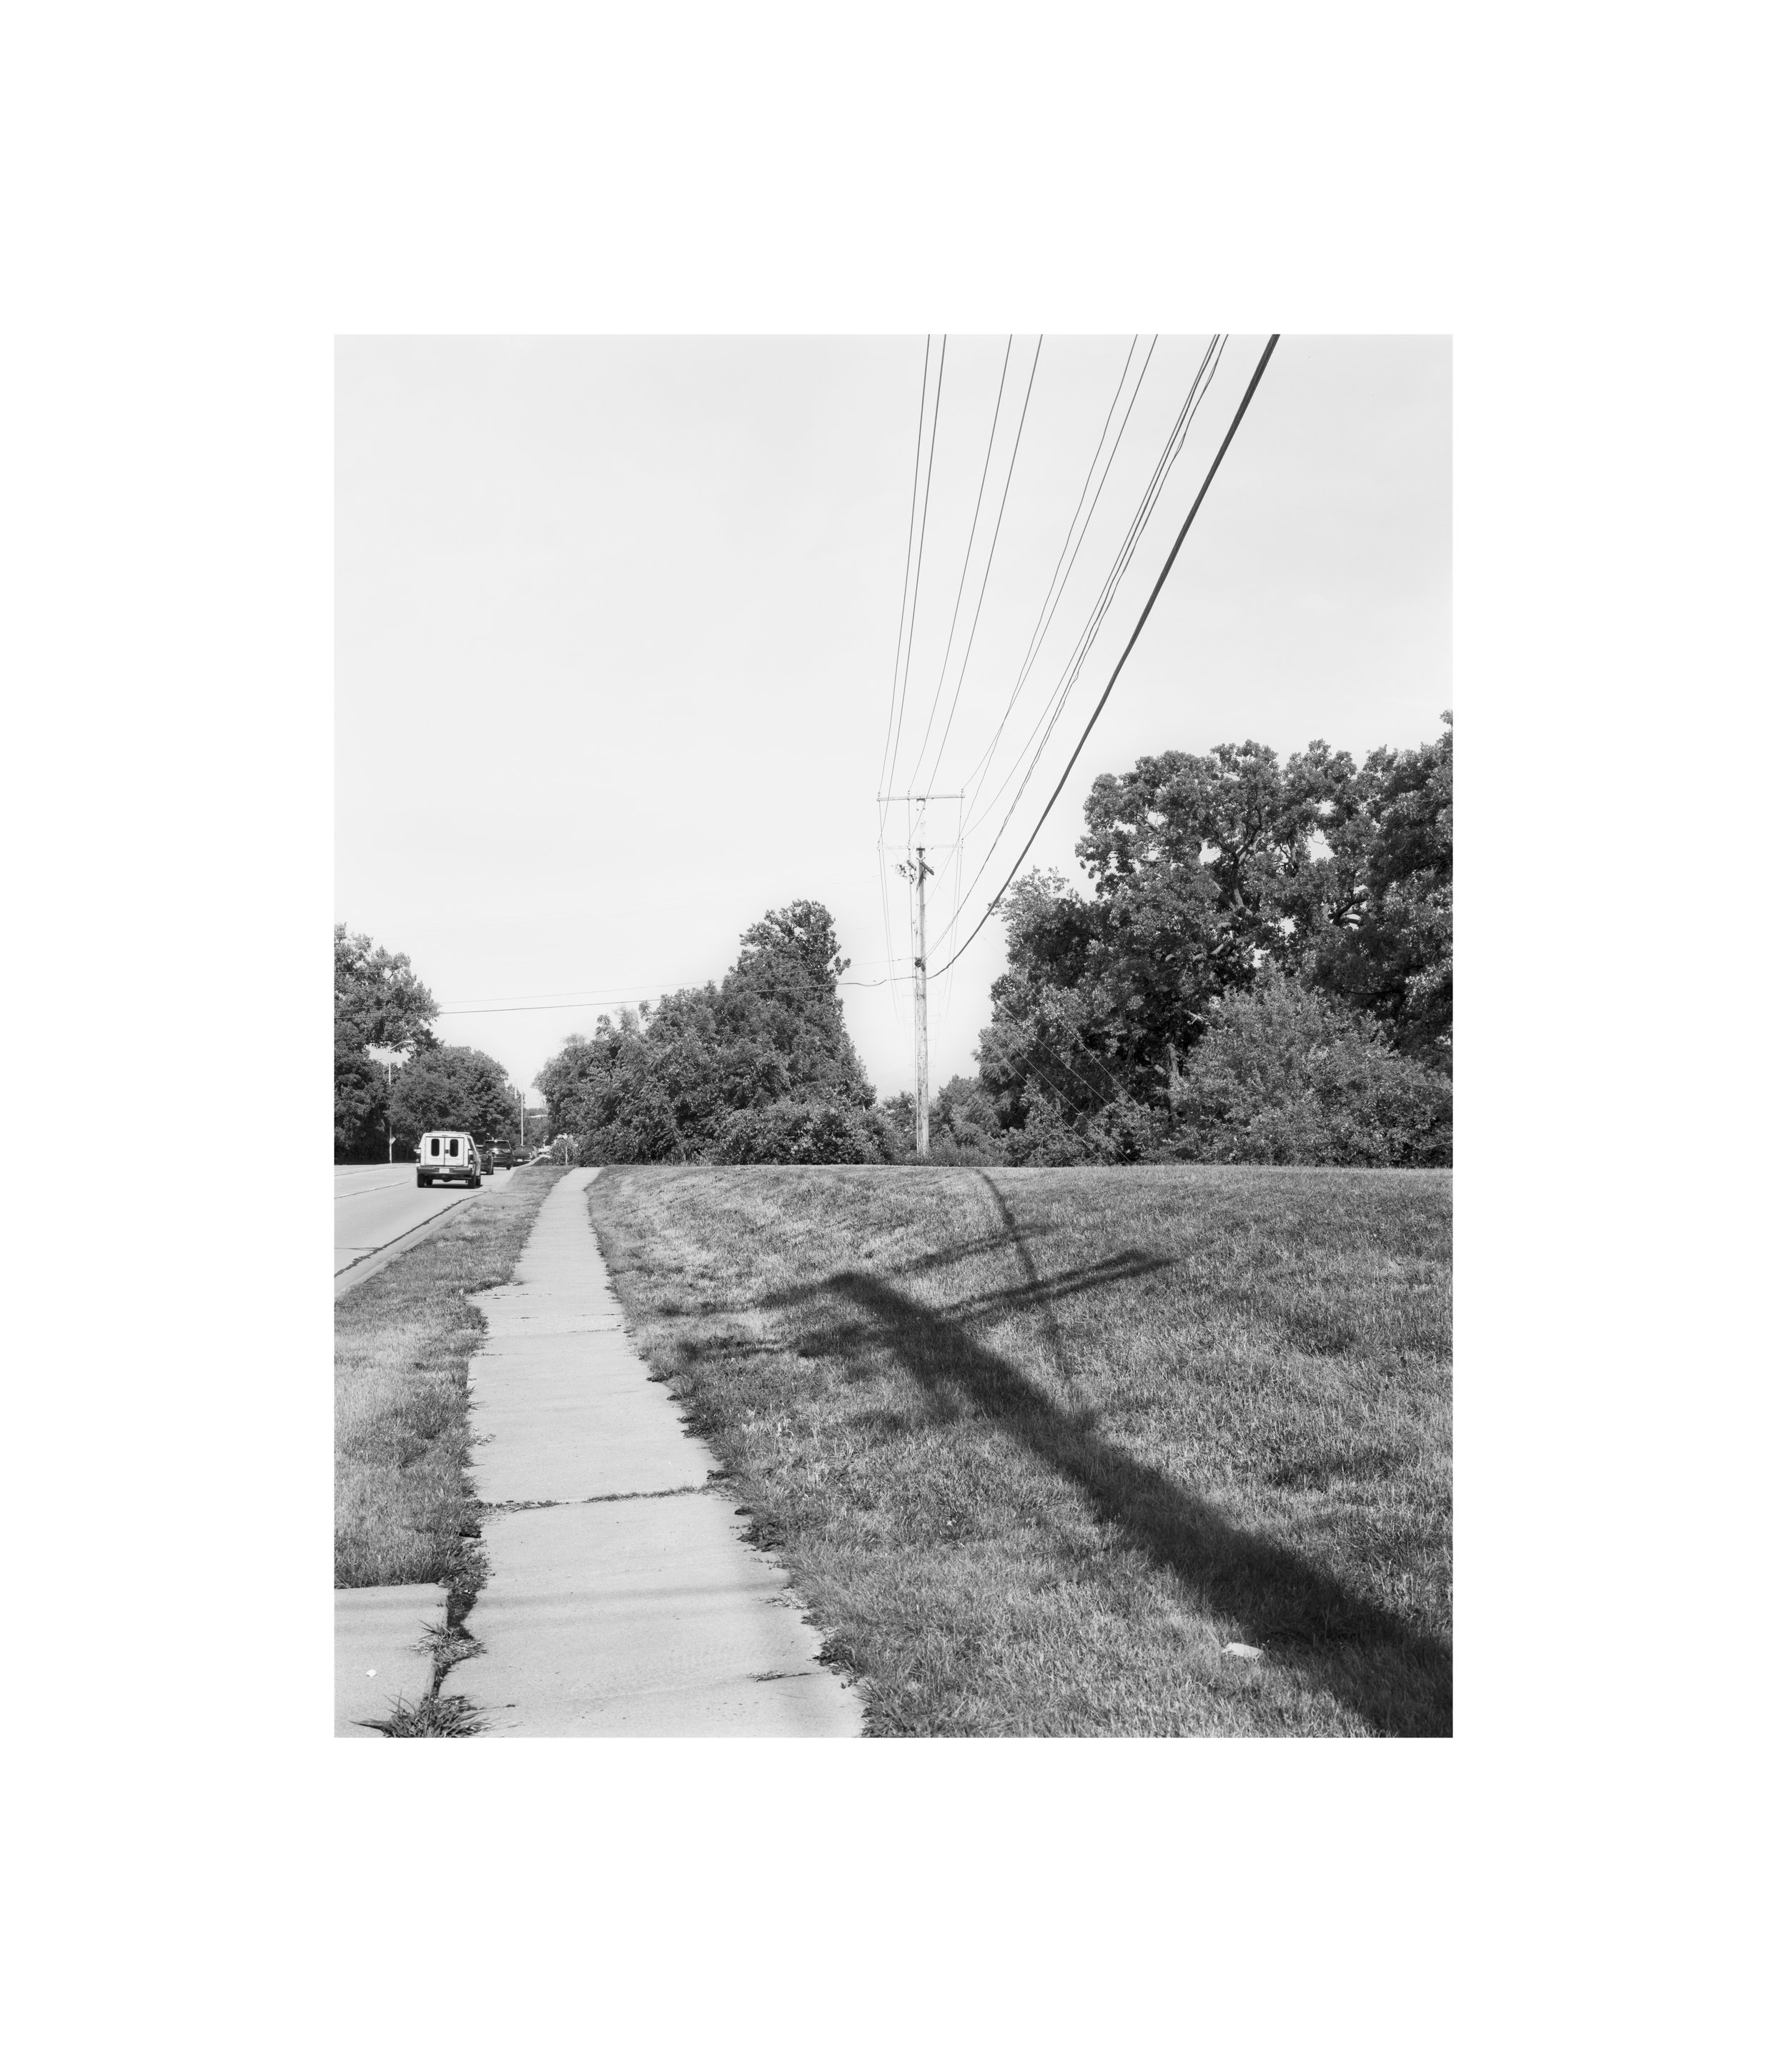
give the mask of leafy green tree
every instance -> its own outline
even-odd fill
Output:
[[[430,1025],[439,1010],[431,993],[416,976],[407,955],[373,948],[370,936],[349,934],[344,923],[335,927],[335,989],[336,1024],[362,1044],[402,1051],[429,1046],[434,1040]]]
[[[1307,985],[1370,1017],[1393,1047],[1439,1070],[1449,1070],[1451,1003],[1451,717],[1443,740],[1410,753],[1377,750],[1361,764],[1320,740],[1284,763],[1258,742],[1143,758],[1125,775],[1101,775],[1091,788],[1078,857],[1091,882],[1089,897],[1054,874],[1033,873],[1014,886],[1004,904],[1009,964],[993,988],[994,1015],[978,1046],[979,1071],[1014,1158],[1046,1163],[1077,1155],[1150,1157],[1215,1011],[1270,968],[1297,975]]]
[[[1165,1155],[1211,1162],[1313,1165],[1444,1166],[1451,1161],[1451,1086],[1446,1075],[1394,1049],[1374,1022],[1269,965],[1251,986],[1231,993],[1212,1009],[1205,1034],[1175,1090],[1172,1112],[1176,1132],[1164,1141]]]
[[[385,1160],[387,1150],[388,1090],[385,1071],[361,1049],[342,1045],[338,1034],[334,1061],[334,1160],[336,1164],[353,1164]]]
[[[1092,883],[1089,898],[1075,892],[1056,874],[1032,873],[1007,896],[1008,970],[993,986],[994,1019],[980,1047],[981,1076],[999,1098],[1002,1123],[1021,1128],[1031,1108],[1031,1083],[1044,1090],[1044,1104],[1071,1119],[1087,1117],[1120,1100],[1158,1105],[1185,1054],[1200,1040],[1210,1006],[1234,986],[1248,984],[1262,960],[1281,954],[1295,926],[1287,910],[1309,896],[1301,881],[1316,868],[1316,842],[1325,824],[1348,812],[1352,762],[1319,742],[1283,767],[1270,750],[1250,741],[1200,756],[1175,751],[1143,758],[1126,775],[1097,778],[1086,803],[1086,831],[1076,851]]]
[[[1380,1020],[1396,1046],[1443,1067],[1449,1054],[1451,944],[1451,738],[1407,754],[1379,749],[1361,766],[1320,740],[1284,763],[1259,742],[1222,745],[1204,756],[1170,750],[1093,783],[1077,855],[1092,883],[1089,898],[1053,874],[1034,873],[1015,885],[1005,902],[1009,968],[993,987],[994,1019],[980,1046],[981,1078],[998,1100],[1002,1126],[1023,1128],[1036,1096],[1075,1124],[1122,1099],[1158,1108],[1204,1034],[1213,1007],[1268,964],[1291,970]]]
[[[390,1116],[400,1153],[413,1157],[419,1137],[432,1129],[454,1129],[470,1133],[481,1147],[494,1141],[513,1142],[518,1098],[502,1066],[488,1054],[467,1046],[436,1046],[418,1052],[395,1074],[391,1089]]]
[[[335,927],[335,1157],[337,1163],[385,1159],[387,1153],[387,1087],[385,1070],[370,1056],[370,1046],[408,1054],[426,1049],[436,1042],[429,1023],[439,1010],[432,995],[417,977],[406,956],[374,948],[369,935],[351,934],[339,923]]]
[[[719,1155],[739,1113],[789,1104],[854,1112],[871,1109],[874,1098],[845,1026],[836,983],[846,968],[829,912],[818,902],[803,901],[769,915],[743,933],[739,960],[719,982],[666,996],[657,1006],[602,1018],[591,1037],[572,1038],[535,1082],[547,1099],[553,1129],[575,1133],[589,1157],[607,1162],[691,1161]]]
[[[1352,791],[1351,811],[1333,835],[1329,902],[1303,934],[1302,968],[1315,984],[1381,1022],[1397,1048],[1439,1069],[1450,1071],[1452,1006],[1452,732],[1450,713],[1441,739],[1408,753],[1380,750],[1367,760]]]
[[[929,1143],[933,1162],[957,1164],[1000,1164],[1009,1162],[1003,1131],[992,1098],[978,1079],[956,1075],[946,1083],[929,1104]]]
[[[801,901],[770,914],[743,933],[739,960],[721,982],[715,1024],[723,1045],[736,1051],[745,1076],[734,1082],[737,1092],[751,1091],[754,1106],[772,1088],[772,1099],[832,1100],[853,1108],[869,1105],[874,1098],[845,1026],[836,984],[847,968],[829,911],[817,902]]]

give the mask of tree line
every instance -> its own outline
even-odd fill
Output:
[[[1158,1157],[1223,1162],[1427,1165],[1451,1161],[1452,739],[1449,713],[1440,739],[1410,751],[1376,750],[1361,764],[1319,740],[1285,761],[1256,742],[1144,758],[1128,774],[1095,781],[1076,855],[1090,884],[1082,893],[1052,873],[1033,872],[1006,896],[1008,969],[992,986],[993,1018],[979,1040],[978,1079],[953,1081],[941,1096],[941,1137],[970,1153],[994,1145],[1019,1163]]]
[[[1444,1166],[1451,1157],[1451,726],[1448,713],[1441,738],[1410,752],[1379,749],[1361,763],[1319,741],[1285,761],[1256,742],[1144,758],[1127,774],[1096,780],[1077,851],[1089,888],[1039,870],[1015,882],[1002,904],[1009,956],[977,1048],[977,1075],[951,1079],[931,1104],[932,1158],[939,1162],[1035,1164],[1155,1161]],[[721,980],[599,1021],[590,1038],[573,1038],[538,1075],[554,1134],[568,1133],[587,1162],[890,1162],[912,1158],[912,1096],[877,1101],[845,1028],[836,985],[847,967],[825,906],[801,900],[746,930],[737,961]]]

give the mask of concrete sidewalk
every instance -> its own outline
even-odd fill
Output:
[[[509,1285],[478,1297],[489,1331],[471,1367],[476,1479],[483,1503],[517,1508],[487,1512],[482,1528],[492,1575],[466,1623],[485,1652],[452,1671],[443,1688],[481,1707],[488,1733],[528,1736],[854,1735],[861,1731],[859,1704],[816,1657],[817,1638],[788,1594],[789,1577],[743,1544],[732,1501],[707,1486],[714,1457],[684,1431],[665,1388],[653,1381],[628,1336],[589,1223],[586,1194],[595,1169],[575,1169],[546,1197]]]
[[[434,1655],[423,1651],[425,1630],[444,1622],[446,1595],[438,1584],[339,1589],[335,1592],[335,1733],[337,1737],[385,1738],[369,1721],[387,1719],[399,1700],[414,1707],[429,1694],[434,1682]]]

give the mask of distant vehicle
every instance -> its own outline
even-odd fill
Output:
[[[484,1162],[492,1172],[500,1169],[513,1169],[520,1161],[517,1153],[511,1146],[503,1144],[492,1144],[488,1149]]]
[[[416,1183],[418,1187],[431,1186],[438,1182],[460,1181],[471,1188],[480,1187],[483,1161],[472,1136],[463,1132],[434,1131],[426,1133],[418,1142],[416,1164]]]

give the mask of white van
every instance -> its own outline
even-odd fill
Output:
[[[418,1145],[416,1182],[418,1187],[431,1186],[437,1182],[460,1181],[473,1189],[481,1186],[482,1161],[472,1136],[463,1131],[437,1130],[424,1133]]]

